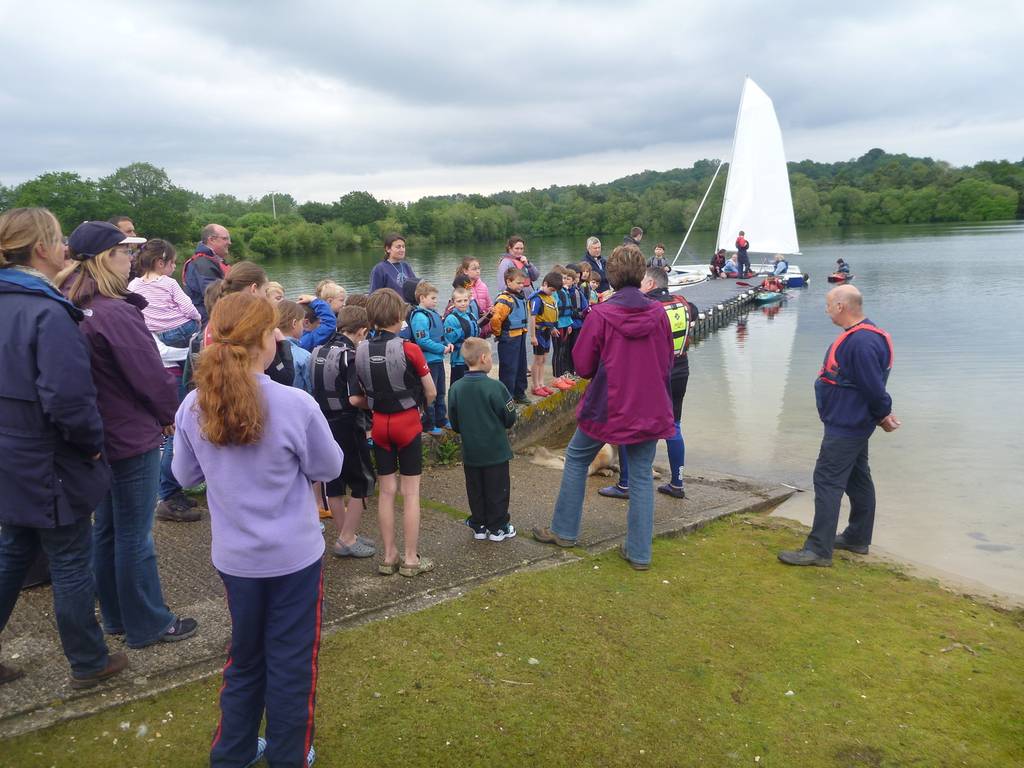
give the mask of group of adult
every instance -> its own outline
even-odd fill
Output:
[[[110,653],[103,635],[121,635],[129,649],[186,639],[196,632],[197,621],[171,612],[163,597],[152,534],[162,442],[171,431],[178,402],[178,384],[165,367],[140,312],[140,298],[127,289],[132,267],[132,247],[145,241],[108,222],[85,222],[74,230],[65,246],[58,220],[44,208],[18,208],[0,214],[0,369],[0,450],[6,461],[0,480],[0,630],[7,624],[27,572],[41,550],[49,559],[55,614],[63,649],[71,668],[71,687],[87,688],[127,667],[125,653]],[[0,683],[20,677],[20,671],[0,665]],[[97,598],[103,629],[94,616]]]

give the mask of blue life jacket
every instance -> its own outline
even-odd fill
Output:
[[[558,314],[557,325],[558,328],[567,328],[572,325],[573,317],[573,307],[569,289],[563,288],[557,290],[555,295]]]
[[[509,308],[510,312],[502,326],[502,335],[507,335],[508,331],[526,329],[528,322],[526,299],[520,295],[516,295],[504,290],[495,300],[495,304],[502,304]]]
[[[479,324],[471,312],[462,313],[454,309],[446,315],[444,323],[446,341],[453,345],[450,361],[452,365],[464,364],[464,360],[461,354],[461,346],[466,339],[480,336]]]

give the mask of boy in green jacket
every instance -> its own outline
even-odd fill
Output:
[[[467,374],[453,385],[448,396],[448,414],[453,430],[461,434],[464,470],[471,515],[465,522],[473,531],[474,539],[498,542],[516,536],[516,530],[509,520],[510,483],[509,468],[512,452],[506,432],[516,421],[516,413],[512,398],[504,384],[488,376],[493,364],[489,344],[481,338],[470,337],[462,345],[462,355],[468,370]]]

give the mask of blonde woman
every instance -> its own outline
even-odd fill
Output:
[[[87,314],[81,325],[90,351],[92,376],[97,388],[97,401],[104,427],[105,457],[112,470],[113,486],[95,511],[93,565],[104,630],[109,634],[123,634],[127,645],[133,648],[186,639],[196,632],[197,621],[177,616],[166,607],[158,573],[152,530],[156,502],[162,437],[173,432],[173,420],[177,405],[177,385],[172,374],[165,369],[141,313],[145,300],[127,290],[132,258],[126,246],[142,239],[126,237],[115,225],[94,221],[81,224],[70,236],[68,244],[73,264],[59,272],[56,281],[68,299]]]

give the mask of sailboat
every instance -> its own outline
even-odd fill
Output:
[[[772,100],[753,80],[747,77],[742,90],[715,249],[735,250],[735,240],[741,229],[751,244],[750,254],[764,254],[762,264],[755,264],[756,259],[751,259],[753,271],[757,274],[770,273],[775,266],[767,261],[775,254],[796,255],[800,253],[796,230],[788,172],[781,133]],[[677,253],[669,279],[672,286],[685,285],[693,282],[695,278],[711,274],[708,264],[675,266],[721,168],[719,164]],[[790,263],[786,274],[787,284],[792,287],[806,285],[806,277],[798,267]]]

